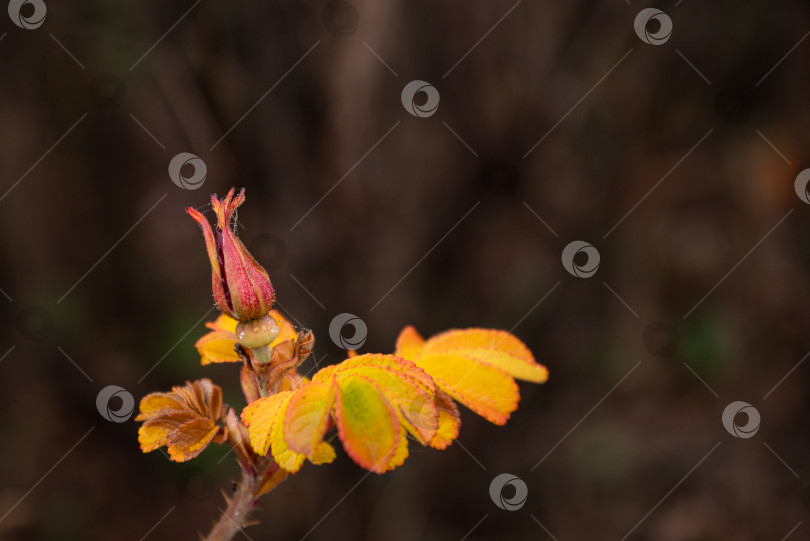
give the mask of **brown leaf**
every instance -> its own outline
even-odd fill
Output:
[[[293,357],[295,353],[295,349],[296,345],[295,340],[288,340],[275,346],[274,353],[278,355],[278,363],[285,364]]]
[[[214,438],[220,430],[220,427],[216,425],[207,418],[198,417],[183,424],[169,435],[167,445],[167,450],[171,459],[179,462],[183,462],[194,458],[200,454]]]
[[[178,462],[183,462],[195,457],[211,442],[220,443],[224,442],[227,436],[227,430],[216,423],[222,418],[223,413],[221,388],[206,378],[192,383],[187,382],[185,387],[174,387],[170,393],[151,393],[142,399],[140,405],[140,413],[135,420],[144,422],[139,431],[139,441],[143,452],[150,452],[166,444],[171,459]]]
[[[161,416],[151,418],[145,421],[139,432],[139,442],[144,452],[150,452],[166,444],[172,432],[188,421],[198,418],[196,414],[189,410],[177,410]]]
[[[228,440],[242,461],[247,464],[254,465],[254,459],[255,455],[249,447],[248,442],[249,437],[247,429],[240,421],[231,407],[228,412],[226,419],[227,434]]]
[[[240,378],[241,378],[241,386],[248,404],[253,402],[261,397],[258,377],[257,373],[246,364],[242,366]]]
[[[310,354],[314,345],[314,336],[311,330],[308,330],[299,332],[296,347],[297,366],[300,366]]]

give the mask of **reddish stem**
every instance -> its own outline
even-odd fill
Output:
[[[260,497],[268,492],[287,477],[284,475],[277,475],[278,467],[272,459],[262,458],[257,461],[255,468],[242,468],[242,478],[227,506],[209,534],[204,541],[231,541],[242,529],[248,525],[250,515],[256,508]]]

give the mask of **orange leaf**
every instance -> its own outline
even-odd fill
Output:
[[[361,466],[377,473],[382,473],[388,469],[388,465],[392,460],[401,446],[400,440],[403,436],[395,410],[377,384],[366,377],[354,374],[348,374],[333,383],[337,387],[336,396],[335,414],[339,435],[348,454]]]
[[[412,383],[419,386],[431,395],[436,387],[432,378],[414,362],[394,355],[386,354],[365,354],[353,357],[335,365],[322,369],[313,379],[317,378],[322,373],[321,380],[327,376],[336,375],[350,371],[377,368],[407,377]]]
[[[393,355],[367,354],[353,357],[333,367],[329,370],[324,369],[314,377],[321,379],[327,375],[336,378],[338,382],[349,375],[362,375],[375,383],[386,395],[387,400],[395,407],[401,425],[421,443],[426,446],[433,438],[438,427],[438,412],[434,403],[435,384],[430,376],[412,362]]]
[[[396,350],[395,354],[400,357],[411,360],[416,359],[425,343],[424,339],[419,334],[413,326],[407,326],[401,331],[396,343]]]
[[[332,387],[328,384],[320,382],[311,382],[301,387],[294,392],[285,414],[285,428],[284,433],[286,442],[290,449],[298,453],[311,457],[316,454],[327,428],[334,398]]]
[[[335,457],[334,449],[321,440],[326,429],[331,409],[331,392],[330,385],[322,383],[310,383],[294,391],[283,392],[260,399],[248,405],[242,412],[242,421],[249,426],[249,438],[254,451],[260,455],[265,455],[270,450],[274,459],[282,470],[295,474],[301,467],[306,458],[317,464],[331,462]],[[295,447],[291,446],[289,442],[293,442]]]
[[[462,355],[438,353],[421,356],[415,363],[432,375],[436,383],[442,390],[480,415],[498,425],[505,424],[511,412],[516,409],[519,398],[519,390],[514,380],[505,372],[499,368]]]
[[[547,378],[545,367],[536,363],[528,349],[515,337],[502,331],[475,329],[450,331],[424,341],[412,327],[405,327],[397,342],[397,353],[411,358],[378,354],[352,355],[341,363],[320,369],[308,383],[303,379],[289,390],[251,403],[242,411],[242,420],[249,427],[249,436],[253,449],[262,456],[271,450],[274,458],[283,470],[295,473],[307,458],[314,463],[330,462],[335,458],[334,449],[323,440],[332,413],[346,452],[362,467],[380,474],[402,464],[408,455],[407,432],[424,445],[444,450],[458,435],[461,423],[456,399],[495,424],[504,425],[519,401],[519,392],[513,376],[539,382]]]
[[[425,379],[411,376],[417,372],[402,373],[392,369],[371,365],[356,367],[346,371],[338,370],[336,377],[339,382],[349,375],[357,374],[365,377],[372,381],[385,393],[386,397],[395,408],[401,425],[421,443],[425,445],[434,438],[438,425],[438,412],[433,401],[434,385],[432,379],[428,379],[430,386],[425,385]],[[422,370],[414,366],[414,370],[423,375]]]

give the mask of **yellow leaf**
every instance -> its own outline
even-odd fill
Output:
[[[167,411],[174,410],[180,410],[185,408],[184,404],[181,399],[172,396],[168,393],[151,393],[142,398],[139,406],[140,412],[134,421],[144,421],[155,417]]]
[[[400,465],[408,455],[407,442],[403,428],[425,446],[435,438],[439,423],[439,413],[433,399],[436,389],[432,378],[412,362],[393,355],[367,354],[351,357],[337,365],[322,369],[313,378],[313,382],[324,384],[329,381],[333,381],[344,400],[359,409],[365,408],[373,412],[363,416],[355,415],[347,410],[343,418],[336,410],[339,432],[349,455],[362,466],[379,473]],[[393,434],[400,434],[399,440],[393,440]],[[383,430],[377,430],[374,424],[382,426]],[[359,434],[363,430],[368,430],[366,435]]]
[[[529,362],[534,362],[533,356],[526,346],[516,337],[505,331],[490,329],[470,328],[449,330],[433,336],[425,343],[424,354],[466,348],[474,348],[498,350]]]
[[[435,401],[439,414],[439,425],[434,437],[430,442],[430,446],[437,449],[445,449],[457,438],[460,430],[461,423],[459,410],[452,398],[441,390],[437,390]]]
[[[206,323],[206,327],[213,331],[205,335],[198,340],[195,345],[201,357],[201,364],[205,365],[213,363],[232,362],[238,362],[239,358],[235,351],[236,339],[235,330],[238,322],[234,319],[224,314],[220,314],[214,322]]]
[[[407,326],[401,331],[396,343],[395,354],[400,357],[411,360],[416,359],[425,343],[424,339],[419,334],[413,326]]]
[[[223,313],[221,313],[214,322],[206,323],[206,327],[216,331],[221,331],[230,332],[231,334],[235,334],[236,328],[238,321],[235,319],[230,317]]]
[[[397,445],[395,453],[385,466],[385,471],[389,471],[403,464],[405,460],[409,455],[407,438],[402,435]]]
[[[438,412],[433,401],[434,384],[432,379],[427,379],[431,384],[426,386],[425,379],[415,377],[408,373],[402,373],[390,368],[384,368],[373,365],[362,365],[344,371],[339,369],[336,376],[339,382],[348,375],[361,375],[374,382],[385,394],[390,403],[395,406],[401,425],[421,443],[425,446],[433,438],[438,427]],[[422,370],[414,367],[419,373],[424,374]]]
[[[314,453],[309,458],[312,463],[320,465],[319,464],[331,463],[336,457],[334,448],[329,444],[325,442],[321,442]]]
[[[296,473],[301,467],[305,459],[304,455],[291,450],[288,446],[284,436],[285,420],[288,406],[294,393],[289,392],[284,394],[284,398],[279,401],[278,412],[275,416],[271,432],[272,455],[278,465],[283,469],[292,473]]]
[[[294,473],[299,470],[306,458],[316,464],[334,461],[334,448],[323,440],[332,413],[345,449],[355,462],[369,470],[382,473],[402,464],[409,454],[407,433],[424,445],[444,450],[458,435],[461,423],[456,399],[495,424],[504,425],[520,399],[515,377],[540,382],[547,378],[547,369],[537,363],[527,348],[515,337],[502,331],[479,329],[450,331],[424,341],[412,327],[405,327],[397,342],[397,355],[368,354],[351,356],[339,364],[323,368],[308,382],[302,379],[287,391],[251,403],[242,411],[242,420],[248,426],[251,445],[258,454],[266,454],[269,450],[282,469]]]
[[[249,436],[252,447],[257,454],[261,456],[265,456],[270,448],[273,424],[278,413],[281,403],[290,395],[290,391],[281,393],[262,398],[248,405],[243,411],[241,415],[242,421],[249,429]]]
[[[331,381],[334,372],[338,365],[330,365],[321,369],[313,375],[312,380],[314,382],[327,382]]]
[[[421,352],[423,356],[435,353],[453,353],[465,356],[500,368],[512,377],[537,383],[544,383],[548,377],[548,371],[544,366],[537,363],[530,351],[519,339],[505,331],[473,328],[469,329],[448,331],[432,337],[426,342]]]
[[[195,346],[201,357],[201,364],[205,365],[213,363],[236,362],[241,362],[235,348],[236,344],[235,335],[232,333],[224,331],[213,331],[200,338],[195,344]]]
[[[430,376],[412,362],[393,355],[367,354],[353,357],[327,370],[323,370],[314,377],[321,380],[331,376],[339,381],[350,375],[361,375],[374,382],[385,393],[388,400],[395,408],[401,425],[421,443],[426,446],[433,438],[438,427],[438,412],[434,403],[435,384]]]
[[[334,458],[334,451],[329,445],[322,442],[323,435],[328,425],[332,404],[332,390],[329,384],[318,382],[308,383],[294,391],[287,391],[256,400],[242,410],[242,421],[248,428],[249,437],[253,450],[260,455],[265,455],[270,449],[274,459],[283,470],[293,473],[299,471],[306,457],[316,463],[331,462]]]
[[[271,310],[270,313],[277,323],[279,327],[279,334],[270,345],[271,349],[280,344],[288,340],[297,341],[298,333],[293,325],[279,312],[275,310]]]
[[[519,390],[514,380],[505,372],[499,368],[462,355],[438,353],[421,356],[415,363],[435,378],[435,382],[442,390],[480,415],[497,425],[505,424],[511,412],[516,409],[519,398]]]
[[[505,353],[497,350],[474,349],[462,349],[453,350],[453,353],[461,355],[478,360],[479,362],[489,364],[498,367],[514,378],[535,383],[543,383],[547,381],[548,377],[548,371],[545,366],[535,363],[529,363]]]
[[[379,368],[407,376],[415,383],[431,394],[436,387],[430,375],[420,368],[412,360],[408,360],[395,355],[385,354],[363,354],[346,360],[337,365],[334,365],[321,370],[324,374],[337,374],[357,369]],[[332,370],[327,372],[328,368]]]
[[[290,449],[311,458],[316,453],[327,429],[333,402],[333,391],[331,385],[323,382],[311,382],[301,387],[294,392],[285,413],[285,425],[284,434],[286,442]]]
[[[257,400],[244,408],[241,415],[243,423],[248,427],[248,433],[252,448],[258,455],[265,455],[270,450],[274,459],[281,469],[290,473],[297,473],[306,458],[317,464],[331,462],[335,457],[334,449],[321,440],[326,429],[331,409],[331,390],[329,384],[315,382],[307,384],[295,391],[286,391]],[[289,446],[292,441],[297,447]]]
[[[336,396],[335,414],[339,435],[348,454],[361,466],[377,473],[383,473],[391,462],[401,444],[400,440],[403,436],[396,412],[379,387],[372,380],[356,374],[348,374],[333,383],[337,387]]]

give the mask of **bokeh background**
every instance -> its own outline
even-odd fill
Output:
[[[633,21],[647,4],[628,0],[551,2],[508,0],[444,3],[422,1],[93,2],[48,3],[44,24],[29,31],[0,16],[0,289],[0,431],[0,538],[9,540],[196,539],[214,520],[238,469],[224,447],[212,447],[192,463],[173,465],[162,453],[140,454],[135,422],[109,423],[97,411],[96,396],[106,385],[119,385],[136,397],[206,376],[225,387],[227,403],[241,407],[235,367],[201,367],[193,344],[213,317],[209,268],[199,229],[182,211],[234,186],[246,186],[248,201],[239,214],[239,234],[271,273],[283,311],[316,334],[315,361],[337,363],[346,353],[328,338],[329,323],[338,313],[354,313],[369,326],[364,352],[390,352],[399,329],[411,323],[426,335],[452,327],[479,326],[512,329],[551,370],[544,386],[521,384],[521,407],[501,429],[464,410],[460,441],[444,452],[413,448],[405,466],[383,476],[367,475],[342,452],[330,467],[307,467],[263,500],[251,539],[478,540],[495,539],[738,540],[807,538],[810,525],[808,399],[810,208],[794,190],[794,179],[808,164],[810,9],[805,2],[663,2],[655,4],[673,21],[672,36],[660,46],[642,42]],[[517,511],[501,510],[489,496],[490,481],[505,471],[525,481],[530,495]],[[599,250],[601,265],[591,278],[576,278],[561,265],[562,249],[576,239]],[[441,96],[436,114],[421,119],[405,110],[400,93],[410,80],[427,81]],[[204,160],[208,178],[196,190],[181,189],[167,174],[168,163],[182,151]],[[762,416],[753,438],[734,438],[720,421],[727,404],[748,401]]]

